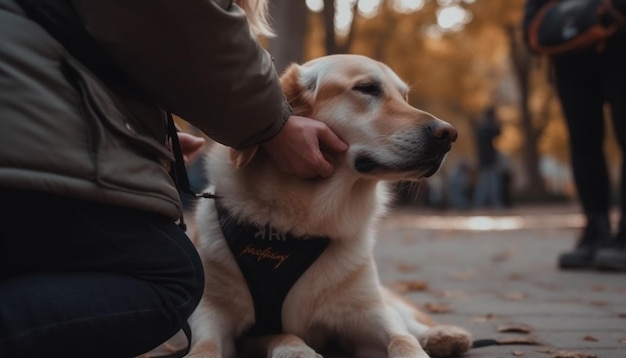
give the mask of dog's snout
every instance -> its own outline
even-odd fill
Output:
[[[431,123],[428,127],[429,132],[432,137],[439,140],[443,140],[451,142],[455,142],[458,136],[457,130],[453,126],[446,122],[442,121],[436,121],[438,122]]]

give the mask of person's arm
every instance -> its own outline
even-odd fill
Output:
[[[289,108],[284,106],[283,97],[278,78],[270,56],[251,33],[244,12],[235,5],[229,6],[230,1],[198,0],[72,0],[87,30],[137,83],[169,110],[186,120],[215,140],[236,149],[263,142],[276,135],[283,126],[290,114]]]

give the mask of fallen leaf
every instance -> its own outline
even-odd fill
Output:
[[[448,304],[444,303],[425,303],[424,308],[430,313],[446,313],[451,312],[451,309]]]
[[[419,268],[419,266],[414,264],[410,264],[402,262],[397,262],[395,265],[396,269],[400,272],[405,273],[414,272],[418,270]]]
[[[495,262],[502,262],[507,260],[512,256],[512,252],[509,250],[503,250],[492,257],[492,261]]]
[[[502,325],[497,328],[498,332],[505,333],[529,333],[533,330],[530,326],[524,325]]]
[[[517,357],[524,356],[525,354],[524,352],[520,351],[512,351],[511,353],[512,355]]]
[[[484,316],[479,317],[475,317],[471,319],[471,322],[480,323],[488,322],[489,321],[495,318],[495,315],[491,313],[489,313]]]
[[[563,289],[564,288],[560,285],[555,283],[541,282],[536,282],[538,283],[534,283],[539,287],[547,290],[556,291],[562,291]]]
[[[467,297],[468,295],[466,292],[462,291],[443,291],[441,295],[444,298],[452,298]]]
[[[518,273],[512,273],[507,276],[508,279],[512,281],[517,281],[525,279],[526,277],[525,275]]]
[[[598,342],[598,339],[596,337],[589,335],[583,337],[583,340],[586,341]]]
[[[596,300],[592,301],[589,301],[590,305],[598,307],[602,307],[607,306],[607,302],[605,301]]]
[[[454,280],[457,281],[466,281],[472,279],[476,277],[476,273],[471,271],[464,271],[462,272],[455,272],[450,274],[449,277]]]
[[[398,291],[402,293],[420,291],[425,291],[428,287],[428,283],[424,281],[413,280],[411,281],[398,281],[392,284],[394,288]]]
[[[555,352],[551,352],[550,358],[597,358],[597,356],[595,355],[582,352],[570,351],[553,351]]]
[[[526,298],[526,295],[522,293],[518,292],[511,292],[509,293],[505,293],[501,295],[501,298],[508,300],[517,301],[522,300]]]

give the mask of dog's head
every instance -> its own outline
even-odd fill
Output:
[[[350,146],[345,160],[335,161],[345,163],[356,175],[385,180],[415,180],[433,175],[439,168],[446,154],[457,137],[457,132],[451,125],[425,112],[413,107],[407,102],[409,87],[385,64],[361,55],[331,55],[312,60],[302,65],[292,64],[281,77],[283,90],[296,115],[310,117],[325,123]]]

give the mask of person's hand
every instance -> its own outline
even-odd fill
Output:
[[[325,124],[319,121],[299,116],[291,116],[287,121],[284,127],[278,134],[262,145],[273,161],[282,171],[296,175],[302,178],[329,177],[334,170],[333,165],[329,158],[324,155],[323,151],[335,153],[341,153],[348,150],[348,145],[344,142]]]
[[[188,133],[182,132],[177,132],[178,138],[185,163],[188,163],[195,154],[203,147],[205,143],[205,139],[201,137]]]

